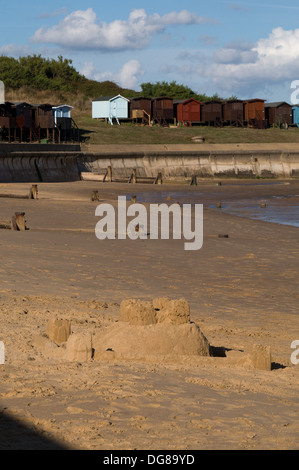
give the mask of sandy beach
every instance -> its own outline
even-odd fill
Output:
[[[291,362],[291,343],[299,338],[298,304],[299,228],[230,214],[216,206],[218,202],[224,207],[237,201],[250,200],[268,207],[286,200],[291,204],[299,200],[299,181],[227,180],[218,185],[216,180],[204,180],[196,186],[105,183],[83,181],[70,183],[42,183],[38,185],[38,200],[1,198],[1,220],[8,220],[17,211],[25,212],[28,231],[0,230],[0,309],[1,321],[0,340],[5,344],[5,364],[0,366],[0,449],[167,450],[254,450],[299,449],[299,433],[299,366]],[[130,358],[110,351],[100,357],[84,361],[66,359],[65,345],[52,343],[47,336],[47,323],[54,318],[70,320],[72,335],[94,336],[118,322],[121,302],[126,299],[149,301],[163,297],[188,300],[192,320],[206,337],[214,354],[209,356],[143,354],[140,347]],[[204,246],[198,251],[184,251],[184,240],[98,240],[95,235],[95,207],[102,202],[116,205],[118,195],[136,195],[136,200],[149,204],[151,194],[162,202],[183,202],[182,193],[204,205]],[[262,370],[243,360],[256,345],[271,348],[271,370]],[[0,184],[0,193],[23,195],[29,191],[30,183]],[[92,190],[98,190],[100,201],[91,201]]]

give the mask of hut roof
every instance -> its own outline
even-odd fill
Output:
[[[57,109],[65,107],[70,108],[70,109],[73,108],[72,106],[65,104],[62,105],[52,106],[52,109]]]
[[[264,102],[267,100],[256,98],[252,99],[246,100],[243,102],[247,103],[256,102]]]
[[[103,101],[110,101],[116,98],[120,97],[128,101],[130,100],[126,98],[119,94],[117,95],[111,95],[105,96],[101,96],[91,101],[94,101],[92,102]]]
[[[20,106],[24,105],[22,106],[32,107],[32,105],[26,102],[15,102],[11,103],[12,105],[13,106],[17,106],[15,107]]]
[[[290,105],[286,102],[282,101],[283,102],[275,102],[269,103],[265,103],[265,107],[268,107],[275,108],[279,107],[283,105],[292,106]]]

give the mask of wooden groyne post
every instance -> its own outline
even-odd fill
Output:
[[[28,230],[28,227],[26,227],[25,213],[23,212],[16,212],[12,217],[10,221],[0,221],[0,229],[7,229],[17,231],[23,231]]]

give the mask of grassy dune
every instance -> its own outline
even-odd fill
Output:
[[[216,144],[235,143],[299,143],[299,129],[294,127],[287,129],[271,128],[263,130],[248,128],[237,128],[231,127],[217,128],[198,125],[191,127],[185,127],[181,126],[173,127],[161,127],[157,125],[151,127],[136,125],[131,122],[121,122],[121,126],[107,124],[103,121],[91,119],[91,112],[81,111],[74,109],[73,116],[82,133],[83,143],[92,145],[111,144],[192,144],[192,137],[203,136],[206,143]]]

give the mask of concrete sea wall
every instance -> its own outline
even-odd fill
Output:
[[[134,167],[138,176],[156,177],[160,171],[164,179],[172,179],[189,178],[195,175],[199,177],[227,177],[252,178],[257,177],[270,178],[277,177],[284,178],[299,177],[299,145],[284,145],[278,147],[262,145],[221,145],[159,146],[137,147],[133,149],[105,148],[100,149],[96,152],[83,154],[81,162],[82,171],[89,171],[95,174],[102,174],[110,165],[114,176],[128,176]]]
[[[128,177],[136,168],[136,176],[147,177],[156,177],[159,172],[165,180],[177,180],[189,178],[195,175],[204,178],[209,177],[252,178],[260,177],[267,178],[288,178],[299,177],[299,144],[282,144],[276,145],[258,144],[214,145],[191,145],[113,146],[102,146],[92,149],[80,150],[80,146],[62,146],[33,144],[22,148],[7,144],[5,149],[0,144],[0,182],[40,182],[73,181],[80,180],[83,174],[89,174],[94,177],[105,174],[108,167],[112,167],[112,176],[119,177]]]
[[[0,143],[0,182],[43,182],[72,181],[80,179],[80,173],[78,165],[78,157],[81,156],[80,145],[69,145],[65,144],[61,145],[29,144],[4,144]]]

